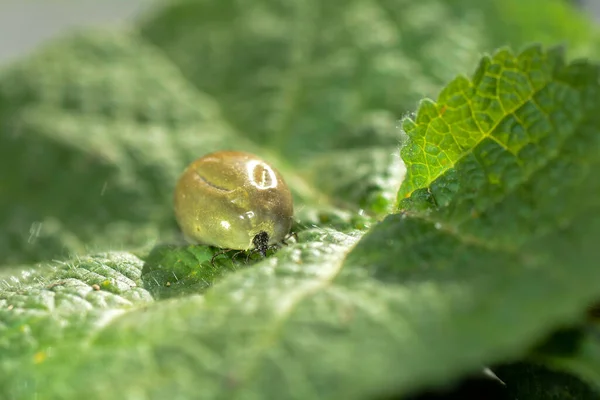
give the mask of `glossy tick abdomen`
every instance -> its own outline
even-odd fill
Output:
[[[223,248],[245,250],[256,247],[254,240],[259,233],[264,232],[268,235],[268,243],[273,244],[281,241],[288,233],[291,227],[293,214],[293,203],[290,191],[280,174],[272,166],[250,153],[223,151],[207,155],[192,162],[183,173],[177,184],[174,197],[175,213],[178,224],[187,238],[196,242]]]

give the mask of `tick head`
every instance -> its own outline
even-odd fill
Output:
[[[265,258],[267,249],[268,249],[269,237],[268,233],[264,231],[262,231],[255,235],[252,241],[254,245],[256,250],[260,253],[263,258],[264,256]]]

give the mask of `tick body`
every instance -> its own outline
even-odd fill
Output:
[[[176,186],[174,201],[176,219],[185,236],[190,240],[199,243],[227,249],[247,250],[255,249],[264,256],[269,246],[281,242],[291,230],[293,214],[293,204],[291,192],[279,172],[263,160],[249,153],[229,151],[221,151],[209,154],[192,162],[182,174]]]

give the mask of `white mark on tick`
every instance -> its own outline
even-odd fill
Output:
[[[230,225],[231,226],[229,222],[224,220],[223,219],[220,223],[223,228],[227,230],[230,229]]]

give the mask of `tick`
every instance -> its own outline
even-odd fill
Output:
[[[230,250],[247,250],[258,251],[264,258],[268,249],[284,241],[292,226],[293,210],[293,202],[291,193],[281,174],[267,162],[250,153],[231,151],[219,151],[202,157],[194,161],[185,169],[176,186],[174,198],[174,209],[177,222],[186,238],[194,242]],[[221,253],[215,254],[214,258]]]

